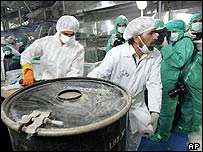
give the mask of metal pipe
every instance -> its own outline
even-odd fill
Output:
[[[143,10],[141,10],[141,16],[143,16]]]
[[[47,36],[49,36],[51,31],[52,27],[49,27],[48,33]]]
[[[43,12],[44,17],[44,21],[48,20],[47,19],[46,13],[46,9],[44,9]]]
[[[41,25],[38,37],[38,39],[41,37],[42,27]]]
[[[23,1],[25,5],[29,11],[31,14],[32,12],[32,11],[28,5],[25,1]]]
[[[163,2],[162,7],[162,12],[164,12],[164,7],[165,7]]]
[[[159,16],[158,14],[160,20],[161,14],[161,5],[162,5],[161,1],[158,1],[159,7],[158,8],[158,12]]]
[[[22,22],[20,9],[18,5],[18,2],[16,0],[16,5],[18,10],[19,20],[21,26],[22,24]]]
[[[66,14],[65,3],[65,1],[62,1],[63,9],[63,15]]]
[[[6,25],[6,21],[2,21],[3,31],[6,31],[7,30]]]

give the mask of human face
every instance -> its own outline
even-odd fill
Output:
[[[127,26],[123,23],[122,23],[118,24],[118,25],[117,29],[119,33],[123,34],[126,27]]]
[[[202,22],[202,18],[198,18],[192,21],[194,22],[191,23]]]
[[[192,29],[190,30],[196,33],[197,32],[198,34],[201,30],[202,32],[202,18],[198,18],[194,20],[193,21],[190,28]]]
[[[124,23],[120,23],[116,26],[121,27],[126,27],[126,24]]]
[[[155,31],[155,28],[152,29],[147,31],[141,34],[140,36],[142,39],[142,40],[147,47],[149,48],[154,46],[156,41],[158,38],[158,34],[155,33],[156,29]]]
[[[69,37],[74,36],[74,32],[70,31],[62,31],[61,34],[62,34]]]
[[[63,45],[64,44],[68,44],[72,39],[73,41],[74,32],[70,31],[62,31],[60,36],[60,40],[62,44]]]

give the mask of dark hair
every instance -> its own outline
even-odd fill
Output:
[[[133,37],[129,39],[128,40],[129,45],[133,45],[134,43],[134,38]]]

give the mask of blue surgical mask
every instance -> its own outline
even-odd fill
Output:
[[[170,41],[174,42],[178,40],[178,32],[174,33],[172,33],[171,32]]]
[[[118,27],[118,32],[120,33],[124,33],[125,27]]]
[[[202,29],[202,22],[195,22],[197,23],[192,23],[191,28],[192,30],[196,32],[197,31],[201,31]]]

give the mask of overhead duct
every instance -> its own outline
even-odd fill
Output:
[[[129,1],[99,1],[99,2],[90,6],[89,6],[83,10],[86,12],[93,11],[94,11],[102,9],[104,9],[117,6],[121,5],[125,5],[130,4],[135,2]],[[85,2],[86,3],[89,1]],[[87,4],[85,5],[87,6]]]

